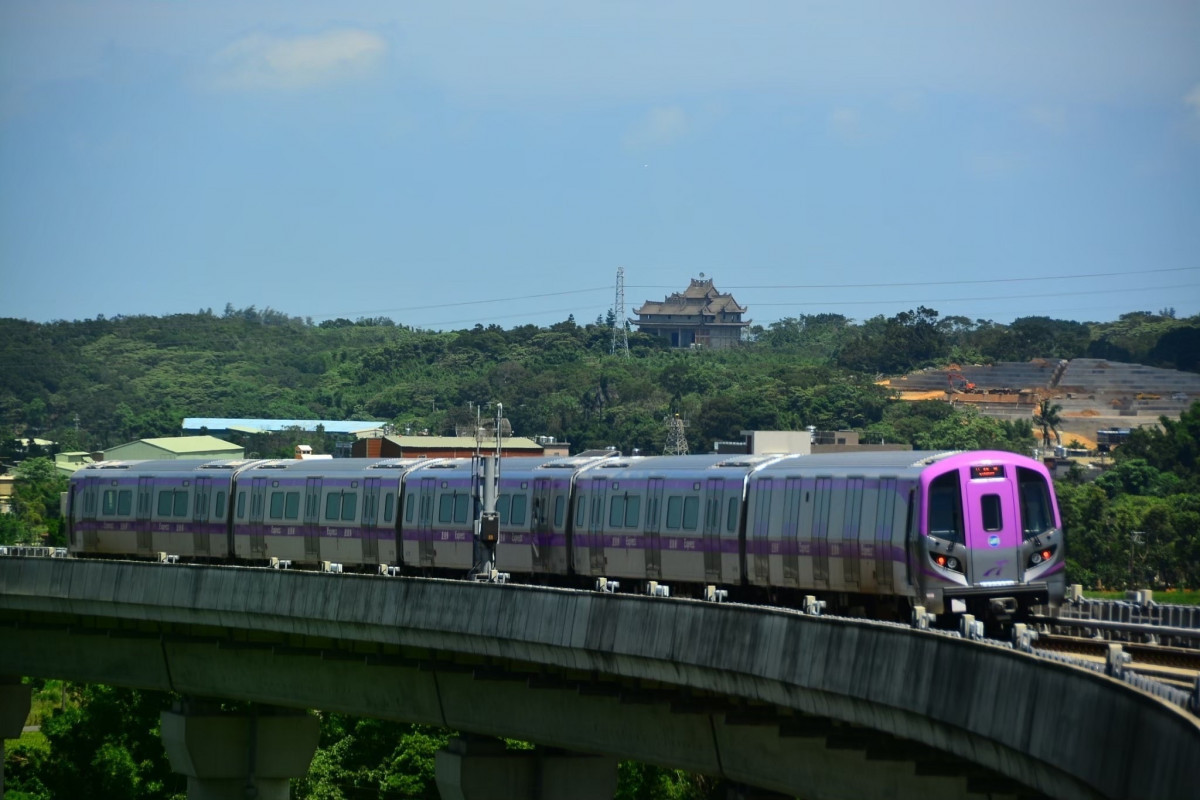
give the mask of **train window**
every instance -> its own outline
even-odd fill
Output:
[[[341,498],[341,493],[332,492],[326,496],[325,512],[324,519],[328,521],[337,520],[340,514]]]
[[[157,505],[157,515],[161,517],[168,517],[172,515],[173,497],[173,492],[169,490],[159,491]]]
[[[286,493],[284,515],[286,519],[293,520],[297,519],[299,515],[299,501],[300,493],[297,491],[291,491]]]
[[[216,497],[216,502],[215,515],[218,517],[224,517],[225,513],[226,492],[222,490],[217,492]]]
[[[697,530],[698,514],[699,498],[695,496],[689,496],[684,499],[683,510],[683,528],[686,530]]]
[[[111,515],[115,515],[116,511],[116,490],[109,489],[104,491],[102,498],[101,514],[106,516]]]
[[[1003,528],[1003,524],[1001,504],[999,495],[995,494],[987,494],[981,496],[981,514],[985,531],[999,531]]]
[[[358,498],[357,493],[345,493],[342,498],[341,520],[346,521],[354,520],[356,515]]]
[[[632,496],[627,498],[626,502],[625,521],[624,519],[625,527],[633,528],[637,527],[640,514],[640,496]]]
[[[560,495],[555,498],[554,509],[554,524],[556,528],[561,529],[563,522],[566,502],[566,498]]]
[[[467,520],[470,497],[466,494],[456,494],[454,497],[454,523],[465,523]]]
[[[506,494],[501,494],[496,501],[496,509],[500,524],[504,525],[509,523],[511,497]]]
[[[526,520],[527,497],[523,495],[516,495],[512,497],[511,508],[511,523],[514,525],[524,525]]]
[[[585,496],[580,496],[577,501],[577,510],[575,524],[576,528],[583,528],[586,522],[587,505]]]
[[[387,493],[385,496],[384,507],[384,523],[391,523],[395,502],[395,495],[391,493]]]
[[[609,527],[622,527],[625,513],[625,503],[626,497],[619,495],[612,497],[610,504]]]
[[[452,521],[453,516],[454,496],[450,494],[443,494],[439,500],[438,522],[443,523],[448,523]]]
[[[666,524],[669,529],[679,529],[681,524],[683,501],[681,497],[676,496],[668,497],[667,506],[667,513]]]
[[[1022,526],[1025,539],[1037,535],[1054,528],[1052,509],[1048,487],[1045,478],[1031,469],[1017,468]]]
[[[282,519],[284,514],[285,496],[285,492],[273,492],[271,495],[269,517],[272,519]]]
[[[406,494],[405,499],[406,508],[405,517],[406,521],[410,523],[413,521],[417,496],[412,494]]]
[[[237,505],[237,518],[242,520],[245,516],[245,507],[246,491],[238,492]]]
[[[956,470],[946,473],[932,481],[929,488],[928,533],[932,535],[950,542],[965,543],[959,474]]]
[[[738,502],[736,497],[730,497],[727,504],[727,511],[726,528],[727,532],[735,532],[737,525]]]

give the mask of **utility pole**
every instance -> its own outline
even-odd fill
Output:
[[[480,411],[476,406],[477,416],[476,436],[477,444],[473,465],[477,486],[475,507],[477,511],[474,527],[474,568],[471,577],[480,582],[507,582],[509,575],[496,570],[496,552],[499,534],[499,518],[496,509],[500,476],[503,428],[503,406],[498,403],[496,407],[495,428],[495,449],[490,455],[483,452],[483,427],[480,423]]]
[[[611,354],[620,353],[627,357],[629,356],[628,331],[625,316],[624,267],[618,267],[617,271],[613,321],[612,326]]]

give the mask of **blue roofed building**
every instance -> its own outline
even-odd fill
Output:
[[[224,432],[245,433],[271,433],[295,430],[310,432],[322,431],[328,434],[355,435],[362,432],[382,429],[387,422],[375,420],[353,421],[283,419],[224,418],[185,418],[182,425],[183,433],[188,434],[206,433],[215,434]]]

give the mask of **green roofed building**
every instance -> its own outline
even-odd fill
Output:
[[[104,451],[104,460],[197,459],[244,459],[244,448],[212,436],[202,435],[199,436],[155,438],[143,439],[114,447]]]

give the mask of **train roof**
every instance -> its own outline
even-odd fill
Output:
[[[885,451],[795,455],[778,460],[764,467],[762,472],[807,472],[820,471],[827,474],[846,475],[885,472],[894,474],[904,472],[919,473],[933,465],[943,463],[946,468],[953,468],[954,463],[1011,463],[1042,470],[1042,465],[1035,460],[1017,453],[992,450],[967,451],[945,450],[941,451]]]
[[[157,460],[119,460],[94,462],[82,466],[74,472],[72,477],[87,477],[102,474],[141,473],[180,473],[229,471],[241,469],[260,462],[251,459],[227,460],[187,459],[161,459]]]
[[[378,471],[385,474],[395,471],[403,472],[428,463],[431,459],[417,458],[392,458],[378,459],[344,458],[342,459],[279,459],[264,461],[251,467],[247,472],[279,471],[292,475],[315,476]]]
[[[829,469],[893,469],[922,468],[960,452],[951,450],[927,451],[903,450],[905,451],[878,451],[808,454],[795,454],[780,460],[768,467],[776,469],[790,469],[798,467],[804,469],[820,468]]]

